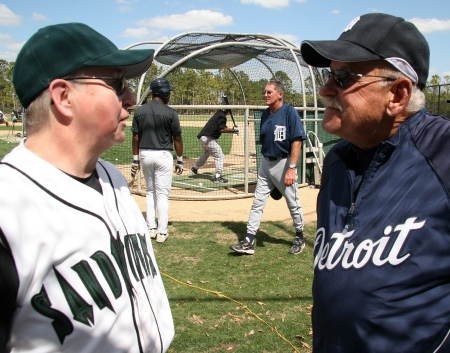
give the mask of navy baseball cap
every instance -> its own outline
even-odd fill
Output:
[[[54,79],[63,77],[82,67],[121,67],[124,77],[128,79],[139,76],[147,70],[153,61],[154,49],[121,50],[108,39],[87,25],[80,23],[64,23],[45,27],[39,30],[26,42],[19,53],[14,66],[13,81],[19,100],[25,108],[44,90],[48,87]]]
[[[381,13],[371,13],[355,18],[343,31],[337,40],[315,41],[303,41],[300,47],[302,56],[306,63],[315,67],[329,67],[331,61],[352,62],[357,62],[383,59],[389,62],[398,70],[407,76],[421,89],[425,88],[429,70],[429,61],[430,53],[427,41],[414,24],[403,19],[403,18]]]
[[[159,92],[165,93],[169,93],[170,91],[174,91],[174,89],[171,85],[168,79],[164,78],[157,78],[153,80],[152,80],[150,84],[150,89],[152,93],[161,93]]]

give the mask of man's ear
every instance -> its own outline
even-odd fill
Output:
[[[409,79],[405,78],[399,78],[394,82],[390,88],[389,102],[387,108],[387,113],[392,116],[396,116],[403,113],[406,107],[410,100],[413,87],[412,83]]]
[[[51,106],[59,112],[58,116],[71,118],[72,116],[73,100],[72,102],[73,94],[73,89],[68,82],[62,79],[54,79],[50,84],[48,89],[50,93],[51,99]]]

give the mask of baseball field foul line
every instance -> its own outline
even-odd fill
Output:
[[[252,315],[271,329],[271,331],[276,333],[279,337],[290,345],[297,353],[301,353],[289,340],[279,333],[276,327],[274,327],[264,320],[262,318],[252,311],[251,311],[249,307],[238,301],[225,295],[220,292],[210,290],[187,283],[182,282],[162,272],[161,273],[162,275],[170,279],[179,284],[193,288],[216,295],[221,298],[224,298],[237,304],[248,311]]]

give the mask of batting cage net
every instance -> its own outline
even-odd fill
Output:
[[[259,142],[259,124],[262,111],[267,108],[264,104],[263,91],[268,80],[279,79],[285,86],[284,102],[296,107],[309,138],[304,142],[302,157],[298,164],[299,185],[319,185],[323,158],[326,152],[337,142],[336,138],[323,132],[320,123],[323,111],[317,99],[317,92],[322,82],[318,70],[305,64],[299,52],[299,47],[285,40],[271,36],[258,34],[202,33],[195,32],[178,35],[157,48],[152,66],[142,77],[129,83],[137,98],[137,105],[143,104],[149,97],[149,85],[151,80],[158,77],[166,77],[175,89],[171,94],[169,105],[178,112],[181,124],[184,149],[184,171],[180,176],[174,173],[170,198],[189,199],[222,199],[252,196],[257,181],[257,171],[261,158]],[[196,136],[206,123],[218,109],[228,109],[232,112],[227,117],[227,127],[235,125],[240,129],[240,135],[225,133],[217,141],[226,157],[222,174],[228,183],[214,183],[215,163],[212,155],[195,175],[189,172],[203,152]],[[102,157],[116,164],[129,182],[132,156],[131,139],[131,128],[132,116],[127,125],[127,138],[125,143],[106,152]],[[145,194],[145,181],[140,172],[131,190],[136,193]],[[146,46],[150,42],[142,42],[129,47]],[[223,96],[227,97],[229,105],[224,104]]]

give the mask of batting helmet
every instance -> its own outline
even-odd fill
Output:
[[[168,98],[170,95],[170,91],[174,90],[171,86],[169,81],[165,78],[158,78],[153,80],[152,80],[150,84],[150,90],[152,95],[156,95],[161,97],[162,98]]]

